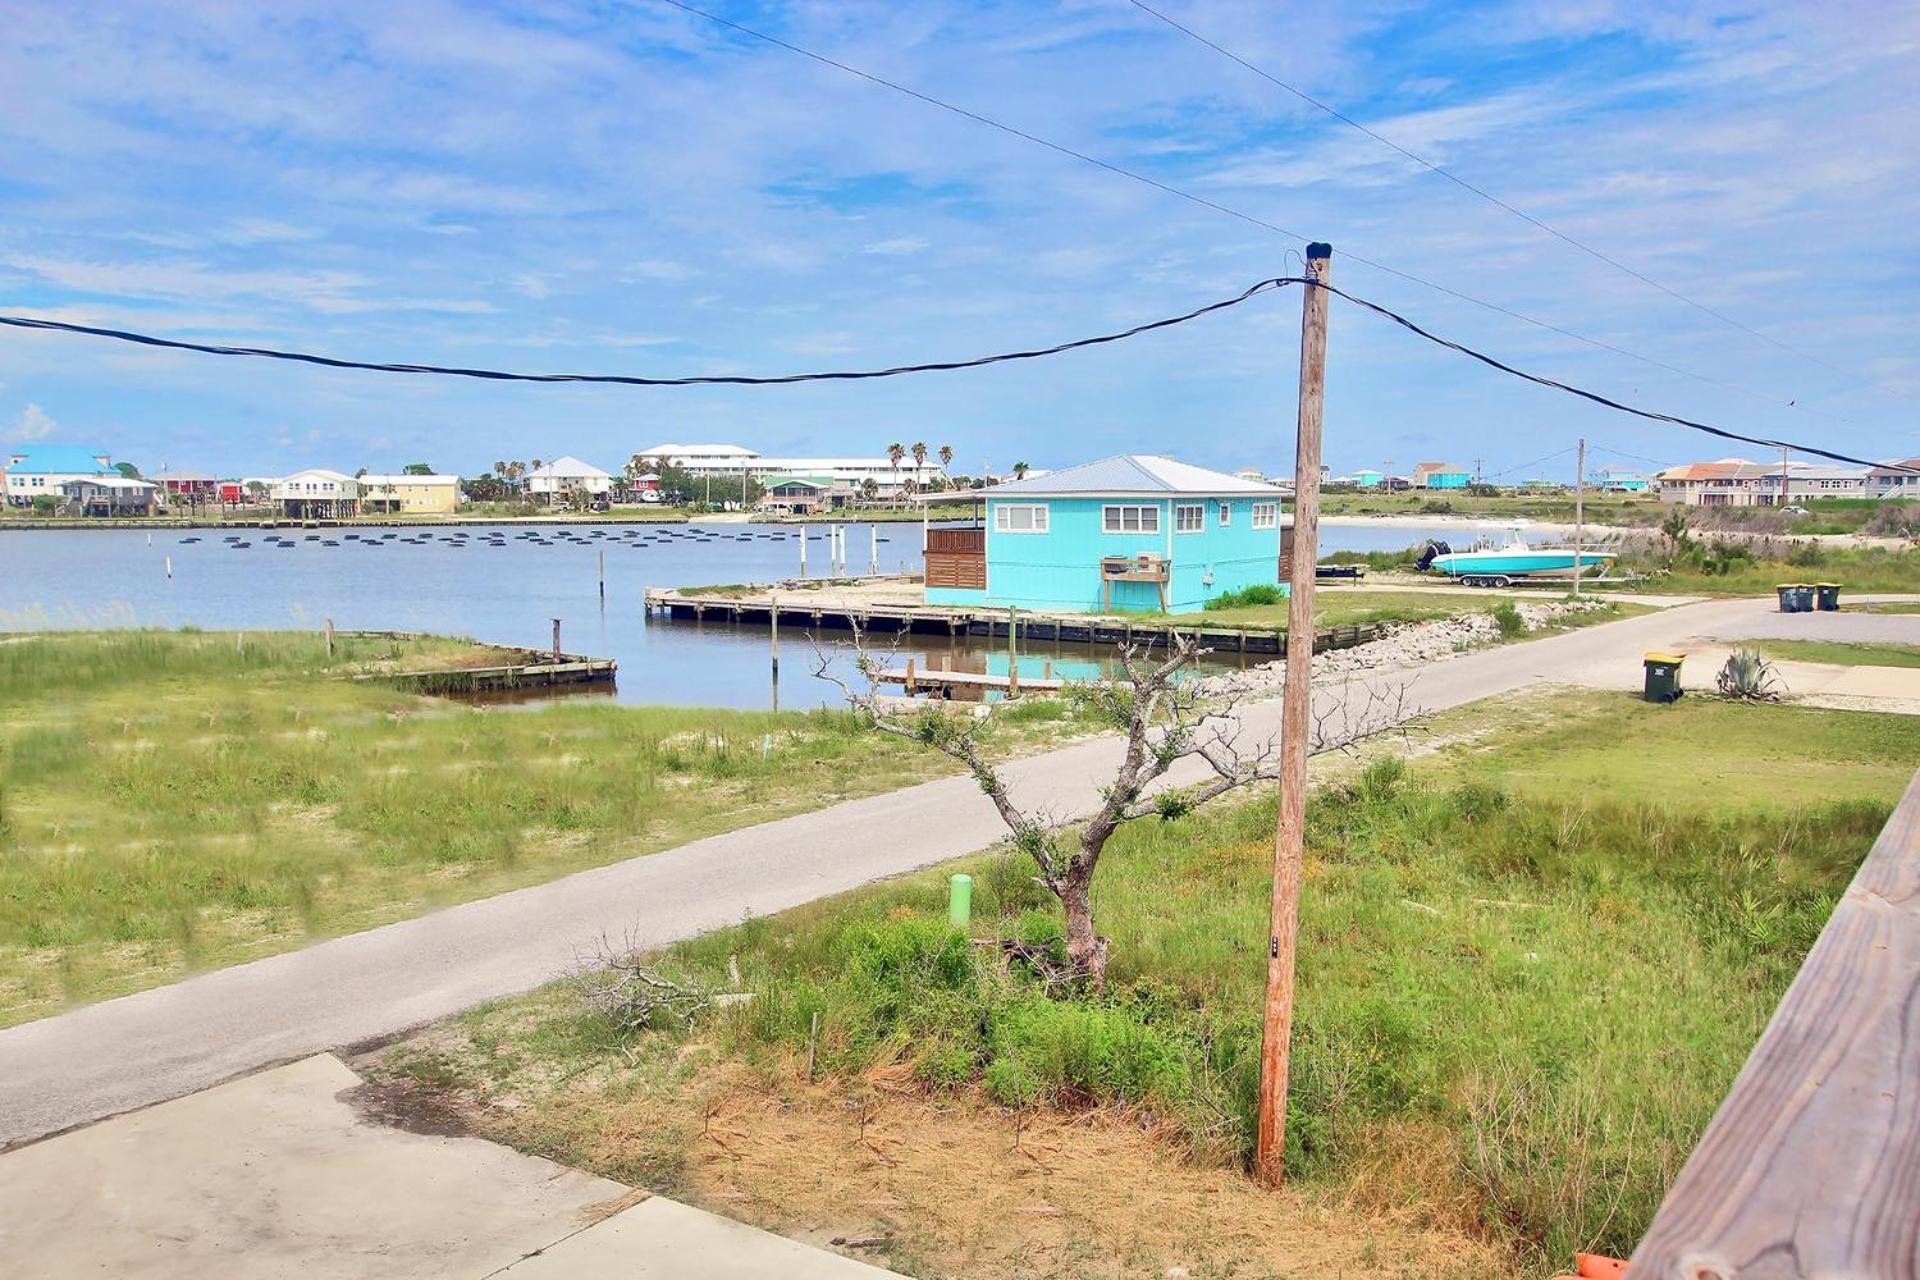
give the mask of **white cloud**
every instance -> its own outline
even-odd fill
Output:
[[[929,241],[922,237],[913,235],[902,235],[869,243],[861,248],[862,253],[870,255],[893,256],[907,256],[920,254],[930,247]]]
[[[36,403],[28,403],[14,420],[8,434],[9,439],[20,442],[42,441],[49,438],[58,428],[58,423]]]

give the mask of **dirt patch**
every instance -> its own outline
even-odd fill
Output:
[[[1359,1205],[1313,1189],[1266,1190],[1236,1170],[1191,1163],[1144,1119],[1115,1112],[1043,1113],[1019,1119],[972,1096],[928,1095],[903,1082],[775,1083],[741,1066],[721,1066],[680,1087],[590,1089],[549,1098],[540,1128],[598,1171],[616,1175],[672,1165],[674,1194],[716,1212],[918,1275],[964,1275],[973,1280],[1148,1276],[1485,1278],[1513,1273],[1500,1251],[1422,1213]],[[475,1128],[520,1145],[542,1141],[527,1111],[476,1110]]]
[[[419,1135],[439,1137],[466,1137],[475,1133],[466,1116],[466,1108],[455,1098],[403,1077],[366,1082],[343,1091],[338,1097],[349,1105],[362,1123],[394,1128]]]

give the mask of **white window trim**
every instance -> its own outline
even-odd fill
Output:
[[[1162,507],[1157,503],[1117,503],[1102,505],[1102,532],[1108,535],[1134,535],[1157,534],[1161,532],[1160,519]],[[1108,527],[1108,512],[1121,512],[1133,510],[1140,512],[1140,526],[1130,529],[1123,527]],[[1150,512],[1151,528],[1147,523]],[[1120,516],[1122,524],[1125,516]]]
[[[1278,502],[1256,502],[1252,504],[1251,526],[1255,531],[1278,528]]]
[[[1049,532],[1050,508],[1047,503],[1011,503],[1001,502],[995,504],[995,533],[1024,535],[1033,534],[1045,534]],[[1033,527],[1023,529],[1012,528],[1007,515],[1016,508],[1033,512]]]
[[[1204,504],[1189,504],[1183,503],[1175,505],[1174,520],[1175,532],[1182,534],[1201,533],[1206,529],[1205,508]],[[1184,523],[1189,513],[1194,513],[1197,517],[1190,528]]]

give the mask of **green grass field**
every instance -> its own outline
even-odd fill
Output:
[[[1642,589],[1659,592],[1720,595],[1768,595],[1783,583],[1839,582],[1842,586],[1842,602],[1859,593],[1920,593],[1920,548],[1834,547],[1802,542],[1795,549],[1770,558],[1749,553],[1736,546],[1703,534],[1696,540],[1694,553],[1671,561],[1663,555],[1624,556],[1618,563],[1622,570],[1654,574]]]
[[[332,664],[314,633],[249,633],[239,650],[231,633],[106,632],[8,639],[0,655],[0,1025],[429,910],[940,773],[934,759],[855,728],[849,716],[622,707],[594,697],[523,709],[490,709],[347,680],[346,675],[474,660],[467,642],[341,640]]]
[[[1911,668],[1920,666],[1920,645],[1847,643],[1819,641],[1765,640],[1758,646],[1769,659],[1853,666],[1864,665]]]
[[[1575,1248],[1628,1254],[1920,758],[1920,719],[1690,700],[1660,708],[1624,696],[1560,691],[1450,713],[1434,726],[1441,745],[1407,766],[1396,756],[1330,775],[1310,807],[1289,1124],[1289,1170],[1304,1189],[1402,1221],[1455,1223],[1500,1246],[1517,1277],[1565,1269]],[[1109,992],[1062,1000],[945,924],[945,874],[963,868],[976,877],[973,936],[1055,946],[1060,926],[1019,855],[1002,852],[721,931],[664,953],[662,970],[721,988],[736,964],[751,1001],[695,1022],[627,1035],[587,1012],[564,986],[481,1010],[390,1056],[391,1069],[478,1102],[490,1132],[530,1151],[676,1191],[702,1139],[700,1125],[636,1126],[636,1101],[698,1116],[717,1064],[744,1063],[783,1096],[808,1052],[858,1106],[873,1073],[909,1078],[943,1106],[1121,1114],[1160,1132],[1202,1165],[1237,1166],[1251,1144],[1274,804],[1268,795],[1125,828],[1110,846],[1095,889],[1100,926],[1113,940]],[[961,1247],[937,1218],[894,1212],[896,1263]]]

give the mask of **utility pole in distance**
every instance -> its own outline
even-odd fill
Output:
[[[1317,241],[1306,248],[1303,302],[1289,612],[1283,691],[1279,812],[1276,833],[1256,1141],[1256,1174],[1275,1187],[1284,1179],[1286,1107],[1299,901],[1302,878],[1308,747],[1311,722],[1311,688],[1328,296],[1319,285],[1329,278],[1331,246]]]

